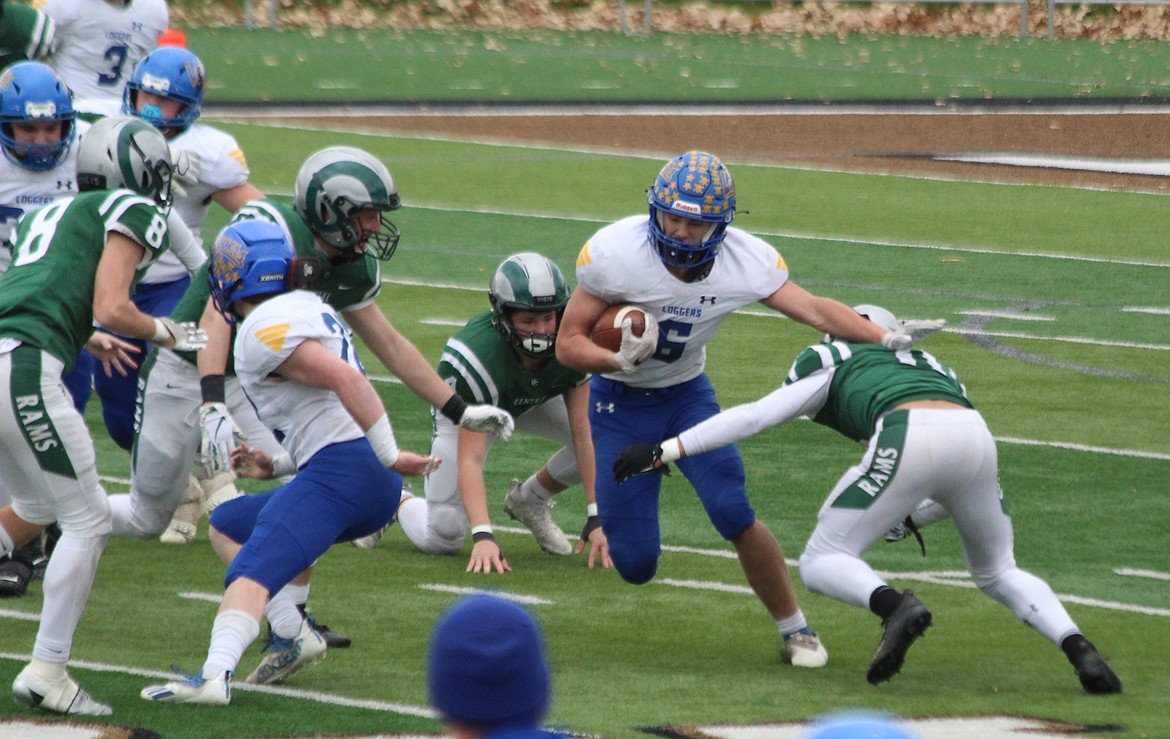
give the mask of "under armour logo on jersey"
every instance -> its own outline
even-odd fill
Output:
[[[700,305],[706,304],[709,300],[712,305],[714,305],[718,296],[700,296]]]
[[[615,403],[611,402],[604,404],[598,401],[595,405],[595,412],[599,414],[603,412],[603,411],[611,414],[615,412]]]

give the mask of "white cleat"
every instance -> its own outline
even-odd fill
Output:
[[[551,503],[538,500],[524,500],[521,491],[521,484],[519,480],[513,480],[513,484],[504,501],[504,507],[507,514],[512,518],[519,521],[530,530],[540,547],[547,553],[560,556],[570,556],[573,551],[572,545],[564,533],[553,521],[549,512]]]
[[[314,628],[308,619],[304,619],[298,635],[288,640],[272,634],[269,641],[262,649],[265,655],[259,666],[244,681],[249,684],[272,684],[280,682],[306,666],[325,657],[327,646],[323,638]]]
[[[352,540],[352,544],[359,549],[368,550],[374,549],[389,529],[394,525],[395,519],[391,519],[387,524],[377,531],[369,535]]]
[[[828,661],[828,655],[818,636],[807,629],[785,637],[784,646],[786,659],[794,666],[805,668],[819,668],[825,666]]]
[[[204,678],[201,670],[198,674],[186,676],[183,680],[174,681],[161,685],[148,686],[141,691],[140,695],[144,700],[162,702],[228,706],[231,698],[231,671],[221,672],[211,678]]]
[[[235,485],[236,475],[231,470],[217,474],[209,480],[200,480],[199,484],[202,490],[202,513],[209,515],[220,505],[243,495]]]
[[[188,544],[196,538],[197,525],[202,515],[203,501],[203,490],[194,476],[190,476],[183,498],[175,512],[167,528],[159,537],[160,542],[171,544]]]
[[[31,666],[26,666],[13,682],[12,688],[14,700],[35,709],[40,709],[56,713],[69,715],[108,716],[114,714],[111,707],[95,700],[85,691],[67,673],[52,683],[41,682],[31,671]]]

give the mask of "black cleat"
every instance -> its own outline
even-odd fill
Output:
[[[314,617],[307,614],[304,605],[300,605],[298,608],[320,636],[324,639],[328,649],[338,649],[347,648],[352,645],[352,638],[348,635],[344,633],[331,630],[328,626],[317,621]]]
[[[932,622],[931,611],[908,589],[903,593],[901,602],[895,611],[887,618],[883,620],[884,633],[868,669],[867,674],[868,682],[875,685],[889,680],[901,670],[907,651],[917,638],[923,635]]]
[[[1070,658],[1084,690],[1091,694],[1117,694],[1122,692],[1122,683],[1116,674],[1106,661],[1090,643],[1087,648],[1080,652],[1077,656]]]
[[[0,560],[0,597],[20,597],[26,594],[29,584],[34,575],[34,570],[32,565],[22,558],[8,556]]]

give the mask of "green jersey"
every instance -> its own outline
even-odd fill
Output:
[[[54,41],[55,27],[51,19],[45,14],[26,5],[5,2],[0,11],[0,69],[16,62],[28,60],[41,61],[50,55]]]
[[[50,353],[62,361],[66,373],[72,370],[77,355],[94,330],[93,309],[96,272],[110,231],[121,233],[144,247],[146,253],[134,277],[135,284],[152,262],[169,247],[167,215],[154,201],[125,190],[87,192],[60,200],[24,215],[17,224],[11,267],[0,278],[0,337],[11,337]]]
[[[257,219],[268,220],[280,225],[291,242],[298,256],[318,259],[323,267],[314,289],[326,302],[339,312],[374,299],[379,293],[381,286],[379,261],[367,253],[354,261],[331,263],[320,249],[312,232],[302,218],[291,206],[266,199],[251,201],[239,210],[232,219],[231,223]],[[192,283],[171,315],[174,320],[199,322],[210,294],[208,279],[209,260],[192,278]],[[193,364],[196,360],[195,352],[183,352],[179,355]],[[234,373],[230,348],[227,373]]]
[[[795,359],[784,385],[791,384],[820,371],[833,369],[834,373],[825,404],[811,419],[859,442],[871,438],[879,416],[896,406],[909,401],[931,399],[948,401],[968,407],[972,407],[966,396],[966,390],[953,371],[940,363],[932,355],[917,349],[895,352],[875,344],[857,344],[836,341],[808,347]]]
[[[552,357],[537,371],[528,371],[509,342],[493,325],[491,311],[486,311],[472,318],[445,346],[438,368],[439,375],[451,385],[459,396],[469,403],[495,405],[517,417],[553,398],[561,395],[584,382],[589,375],[565,367]]]

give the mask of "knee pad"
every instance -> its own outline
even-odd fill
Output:
[[[463,545],[469,530],[469,524],[466,516],[461,509],[453,506],[442,505],[431,508],[428,512],[428,531],[431,539],[439,553],[452,554],[460,550]]]

